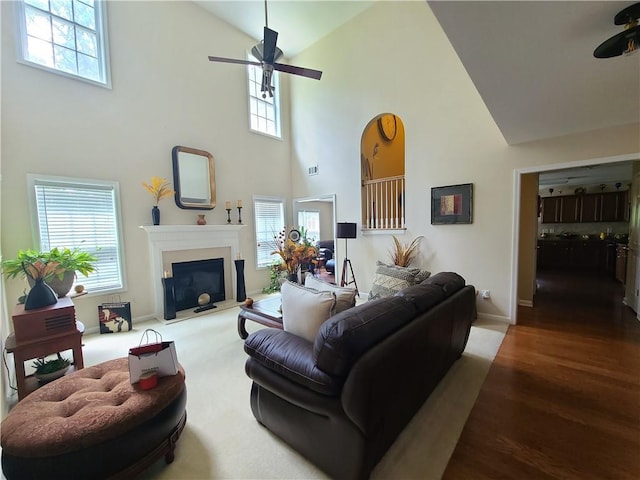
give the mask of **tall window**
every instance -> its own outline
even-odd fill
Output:
[[[276,71],[273,72],[272,81],[274,88],[273,98],[266,94],[263,98],[263,92],[261,92],[262,78],[262,68],[258,66],[248,65],[249,112],[250,126],[251,130],[276,137],[281,138],[280,127],[279,100],[279,78]],[[258,60],[250,54],[247,60],[254,61]]]
[[[317,211],[298,211],[298,225],[305,228],[306,235],[308,240],[314,242],[320,241],[320,213]]]
[[[122,255],[119,198],[119,191],[117,182],[78,179],[35,175],[28,175],[32,212],[38,237],[40,250],[47,251],[53,248],[79,248],[95,255],[98,259],[95,265],[96,270],[87,277],[80,275],[76,282],[83,284],[90,293],[107,293],[121,290],[125,287],[124,282],[123,267],[124,263]]]
[[[274,251],[274,235],[278,235],[285,226],[284,201],[282,198],[265,197],[254,197],[254,207],[255,223],[257,246],[256,250],[257,258],[256,266],[259,268],[269,267],[277,257],[271,253]]]
[[[105,11],[104,2],[92,0],[24,0],[16,3],[17,13],[19,53],[21,62],[73,77],[89,81],[105,86],[110,86],[110,78],[108,64]]]

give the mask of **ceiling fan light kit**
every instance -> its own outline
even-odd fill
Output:
[[[212,56],[208,57],[210,61],[228,63],[261,66],[263,70],[261,85],[261,91],[264,99],[268,95],[272,98],[274,89],[272,83],[272,76],[274,70],[305,77],[320,80],[322,73],[321,71],[279,63],[275,63],[283,54],[282,50],[277,47],[278,32],[272,30],[268,27],[267,4],[267,0],[265,0],[265,24],[262,42],[252,47],[251,53],[258,61],[243,60]]]
[[[636,3],[620,11],[614,18],[614,25],[624,25],[624,31],[617,34],[606,40],[594,50],[594,57],[599,58],[609,58],[622,55],[629,55],[637,52],[640,47],[640,25],[637,24],[640,17],[640,3]]]

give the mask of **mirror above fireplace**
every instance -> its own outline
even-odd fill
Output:
[[[184,209],[199,209],[212,210],[216,205],[216,197],[214,163],[213,156],[207,151],[181,146],[177,146],[172,149],[173,172],[175,192],[175,202],[178,207]]]

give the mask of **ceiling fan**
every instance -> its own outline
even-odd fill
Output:
[[[625,30],[610,38],[597,47],[594,52],[594,57],[599,58],[608,58],[631,53],[640,48],[640,25],[637,24],[640,17],[640,3],[636,3],[620,11],[614,18],[615,25],[625,25]]]
[[[321,71],[289,65],[275,62],[283,55],[283,51],[276,46],[278,36],[278,32],[272,30],[268,27],[267,6],[267,0],[265,0],[265,24],[263,38],[262,42],[252,47],[251,53],[258,61],[243,60],[212,56],[208,57],[210,61],[219,62],[261,66],[263,71],[261,85],[262,98],[266,98],[267,94],[272,98],[274,89],[271,81],[274,70],[310,78],[320,80],[322,73]]]

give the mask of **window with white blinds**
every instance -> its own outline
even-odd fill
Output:
[[[256,264],[258,268],[269,267],[278,256],[271,253],[275,250],[274,239],[285,227],[284,201],[282,198],[264,197],[253,197],[257,246],[256,250],[257,260]]]
[[[40,250],[47,251],[55,247],[72,249],[77,248],[95,255],[98,259],[95,265],[96,270],[85,277],[80,273],[75,282],[81,284],[91,293],[107,293],[121,290],[125,287],[124,282],[120,224],[119,193],[117,182],[78,179],[32,175],[28,175],[29,187],[32,197],[32,215],[35,221],[35,230],[38,235]]]

